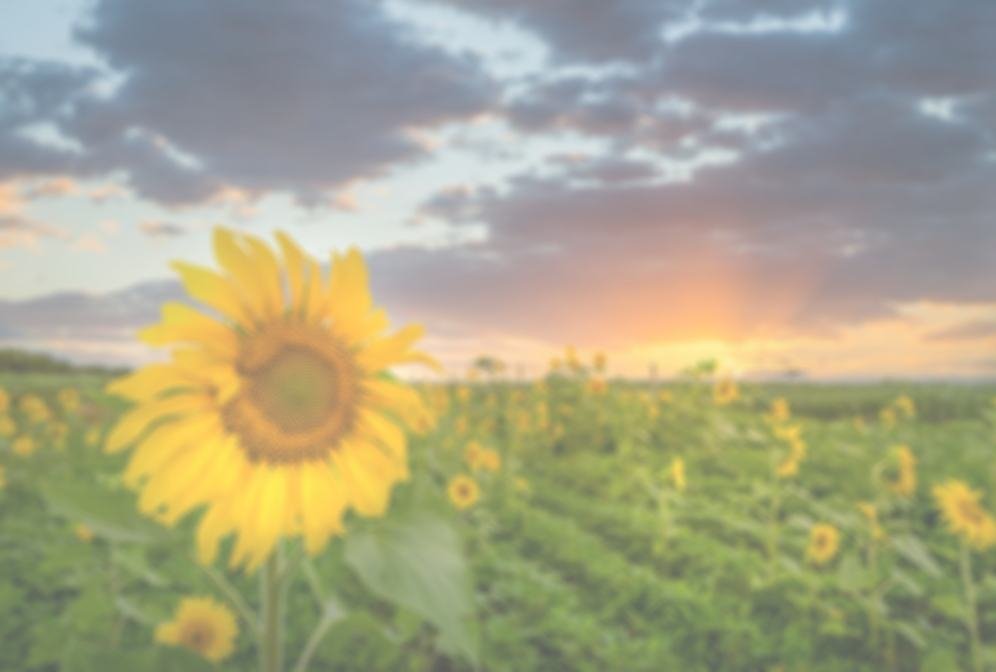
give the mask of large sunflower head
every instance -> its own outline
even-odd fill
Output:
[[[188,293],[201,307],[167,302],[160,323],[142,331],[142,339],[153,346],[171,346],[169,362],[147,366],[111,384],[110,390],[136,403],[109,435],[105,446],[110,452],[135,447],[124,478],[140,491],[139,508],[169,525],[196,507],[206,507],[198,532],[199,558],[210,563],[223,536],[236,534],[231,564],[258,567],[282,536],[302,535],[310,553],[317,553],[342,527],[343,514],[349,509],[370,517],[384,514],[393,484],[407,476],[405,428],[425,420],[419,394],[386,374],[392,364],[432,361],[411,349],[422,328],[413,325],[387,336],[387,315],[372,304],[365,265],[358,251],[332,255],[329,275],[289,237],[278,233],[279,253],[258,238],[218,228],[213,237],[219,270],[179,263],[174,264]]]
[[[210,598],[190,597],[181,601],[172,620],[161,624],[157,628],[155,634],[156,641],[163,644],[187,648],[212,662],[218,662],[230,656],[234,649],[234,643],[238,630],[234,616],[228,608]]]
[[[934,487],[933,492],[936,501],[952,533],[960,536],[973,547],[982,550],[996,544],[996,521],[980,504],[981,494],[961,481],[953,479]]]

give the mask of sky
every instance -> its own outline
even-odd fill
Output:
[[[476,355],[493,353],[526,375],[538,374],[565,345],[607,353],[614,374],[643,375],[652,364],[665,375],[708,357],[738,376],[771,376],[794,370],[814,378],[996,377],[996,4],[988,0],[771,0],[758,4],[723,0],[301,0],[296,2],[73,0],[27,3],[4,0],[0,39],[0,345],[45,350],[77,361],[128,364],[156,357],[134,340],[135,329],[156,319],[160,302],[181,295],[167,265],[174,258],[210,264],[210,231],[219,223],[266,237],[277,228],[289,232],[317,257],[355,244],[367,254],[375,296],[398,324],[415,320],[427,326],[426,347],[457,376]]]

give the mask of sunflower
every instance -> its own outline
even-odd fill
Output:
[[[811,527],[809,543],[806,554],[808,559],[815,565],[823,565],[830,561],[836,554],[839,548],[840,536],[839,531],[833,526],[822,522]]]
[[[482,470],[496,472],[500,470],[501,466],[501,456],[497,451],[487,448],[483,448],[478,457],[476,467]]]
[[[197,507],[206,507],[197,532],[198,558],[206,564],[215,560],[220,539],[233,532],[236,538],[229,564],[254,569],[268,557],[280,537],[301,535],[310,554],[318,554],[332,535],[343,532],[343,514],[350,508],[367,517],[384,515],[393,485],[408,476],[405,428],[423,422],[426,412],[416,391],[390,378],[386,367],[407,362],[434,363],[411,348],[422,329],[412,325],[386,337],[387,317],[371,303],[365,264],[357,250],[332,256],[330,276],[323,279],[319,264],[282,233],[276,234],[284,261],[261,239],[219,228],[214,231],[214,249],[221,271],[180,263],[174,265],[190,295],[209,309],[210,315],[181,303],[166,303],[160,323],[141,332],[146,344],[173,346],[168,363],[150,365],[109,385],[109,391],[137,403],[110,432],[105,447],[111,453],[135,446],[124,477],[127,484],[140,489],[139,508],[169,526]]]
[[[476,441],[471,441],[466,445],[464,452],[464,459],[467,465],[472,469],[478,468],[482,454],[485,448]]]
[[[597,377],[589,380],[587,384],[587,388],[589,392],[595,395],[600,395],[605,393],[607,389],[607,383],[605,379],[601,377]]]
[[[915,403],[909,396],[904,394],[895,399],[893,403],[893,408],[900,414],[909,420],[916,417],[916,408]]]
[[[996,520],[980,506],[981,494],[961,481],[953,479],[934,487],[933,492],[936,501],[945,518],[952,533],[961,536],[973,547],[982,550],[996,544]]]
[[[877,507],[873,504],[869,502],[858,502],[856,506],[868,522],[870,533],[873,539],[878,540],[882,539],[886,536],[884,530],[880,525]]]
[[[682,457],[675,457],[671,463],[667,473],[668,477],[675,489],[682,493],[685,490],[687,485],[685,463]]]
[[[480,494],[479,486],[475,480],[469,476],[465,475],[457,475],[450,480],[448,487],[448,494],[451,501],[456,508],[464,510],[474,505],[479,498]]]
[[[16,424],[10,416],[4,414],[0,414],[0,438],[7,438],[13,435],[17,430]]]
[[[37,446],[33,438],[29,436],[23,435],[13,439],[11,448],[14,453],[22,457],[27,457],[33,454],[36,450]]]
[[[736,401],[739,397],[739,389],[736,382],[730,378],[725,378],[716,382],[713,389],[713,398],[715,405],[724,406]]]
[[[783,397],[778,397],[772,401],[767,419],[772,424],[777,425],[785,423],[791,418],[791,412],[789,402]]]
[[[32,394],[28,394],[20,399],[19,404],[19,409],[28,419],[31,424],[41,424],[51,418],[51,412],[45,401],[36,395]]]
[[[190,597],[181,601],[172,620],[159,625],[154,633],[156,641],[163,644],[185,647],[212,662],[218,662],[231,655],[238,630],[234,616],[228,608],[210,598]]]
[[[91,542],[94,538],[94,532],[90,527],[83,523],[79,523],[72,529],[77,539],[85,543]]]
[[[904,497],[910,497],[915,493],[917,484],[916,464],[917,459],[908,445],[895,445],[891,451],[895,467],[894,476],[888,484],[890,489],[897,494]]]
[[[71,414],[76,412],[80,406],[80,394],[75,388],[64,388],[57,393],[57,401],[64,411]]]

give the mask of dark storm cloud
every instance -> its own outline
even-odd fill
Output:
[[[166,201],[197,199],[220,182],[250,191],[287,190],[306,198],[355,178],[379,174],[389,165],[422,157],[424,150],[404,134],[406,128],[433,125],[473,115],[487,106],[491,94],[487,81],[473,61],[449,56],[435,49],[419,46],[401,25],[385,16],[378,2],[360,1],[275,3],[260,1],[137,3],[126,0],[102,0],[79,37],[127,78],[109,99],[94,99],[83,109],[68,130],[95,153],[95,160],[132,170],[133,184],[143,194]],[[191,158],[194,164],[155,165],[148,147],[133,147],[124,141],[127,130],[139,127],[159,144],[164,142]]]
[[[494,88],[474,61],[419,44],[405,26],[387,17],[379,2],[362,1],[273,3],[260,1],[137,3],[124,0],[101,0],[76,35],[124,80],[111,93],[97,94],[86,90],[95,73],[66,67],[16,62],[1,65],[3,106],[0,116],[0,175],[61,172],[88,174],[122,171],[139,195],[167,204],[199,202],[224,185],[254,193],[284,189],[307,201],[354,178],[380,174],[390,166],[425,156],[425,149],[406,135],[407,130],[467,118],[489,107]],[[61,133],[82,148],[77,154],[23,138],[21,126],[42,122],[54,123]]]
[[[96,74],[95,70],[54,63],[0,57],[0,179],[58,173],[72,168],[77,158],[75,152],[43,142],[27,133],[33,127],[55,123],[71,112],[73,104],[83,95]]]

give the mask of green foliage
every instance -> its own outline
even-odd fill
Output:
[[[713,403],[711,382],[716,363],[705,363],[666,386],[607,381],[585,365],[560,369],[537,386],[502,382],[489,362],[483,382],[424,390],[439,412],[434,431],[411,440],[411,481],[396,490],[386,518],[349,518],[346,533],[317,558],[306,559],[297,541],[283,545],[288,572],[286,649],[290,663],[310,643],[316,623],[323,623],[310,670],[595,670],[970,670],[965,589],[959,573],[958,543],[944,526],[929,492],[934,483],[960,477],[982,491],[987,508],[996,509],[996,407],[993,386],[929,384],[808,385],[800,383],[742,385],[738,401],[723,407]],[[167,529],[137,513],[134,496],[119,480],[125,458],[101,453],[98,441],[123,407],[102,392],[107,376],[37,369],[33,373],[0,375],[0,384],[16,398],[32,392],[54,410],[52,422],[32,426],[14,404],[11,414],[19,432],[35,437],[40,448],[28,457],[13,454],[12,437],[0,438],[0,459],[8,482],[0,497],[0,669],[22,672],[121,670],[247,670],[258,665],[251,621],[259,609],[258,578],[193,563],[194,515]],[[236,651],[217,666],[180,649],[155,644],[153,633],[185,595],[209,595],[236,608],[231,595],[243,595]],[[972,555],[983,663],[996,669],[996,552]],[[780,480],[773,473],[787,449],[764,417],[776,397],[787,397],[807,450],[796,475]],[[890,491],[890,449],[908,444],[917,458],[917,489],[910,498]],[[821,521],[840,529],[840,550],[825,565],[806,560],[809,529]],[[457,473],[471,474],[481,487],[481,501],[465,512],[446,502],[446,484]],[[470,441],[500,453],[500,470],[475,469],[464,457]],[[888,426],[879,420],[879,411],[907,393],[917,412]],[[70,385],[84,397],[78,412],[59,409],[58,391]],[[874,503],[884,535],[875,537],[857,502]],[[670,465],[680,456],[687,467],[687,489],[678,489],[669,476]],[[82,523],[94,536],[88,541],[73,532]],[[51,426],[66,426],[59,443]]]

